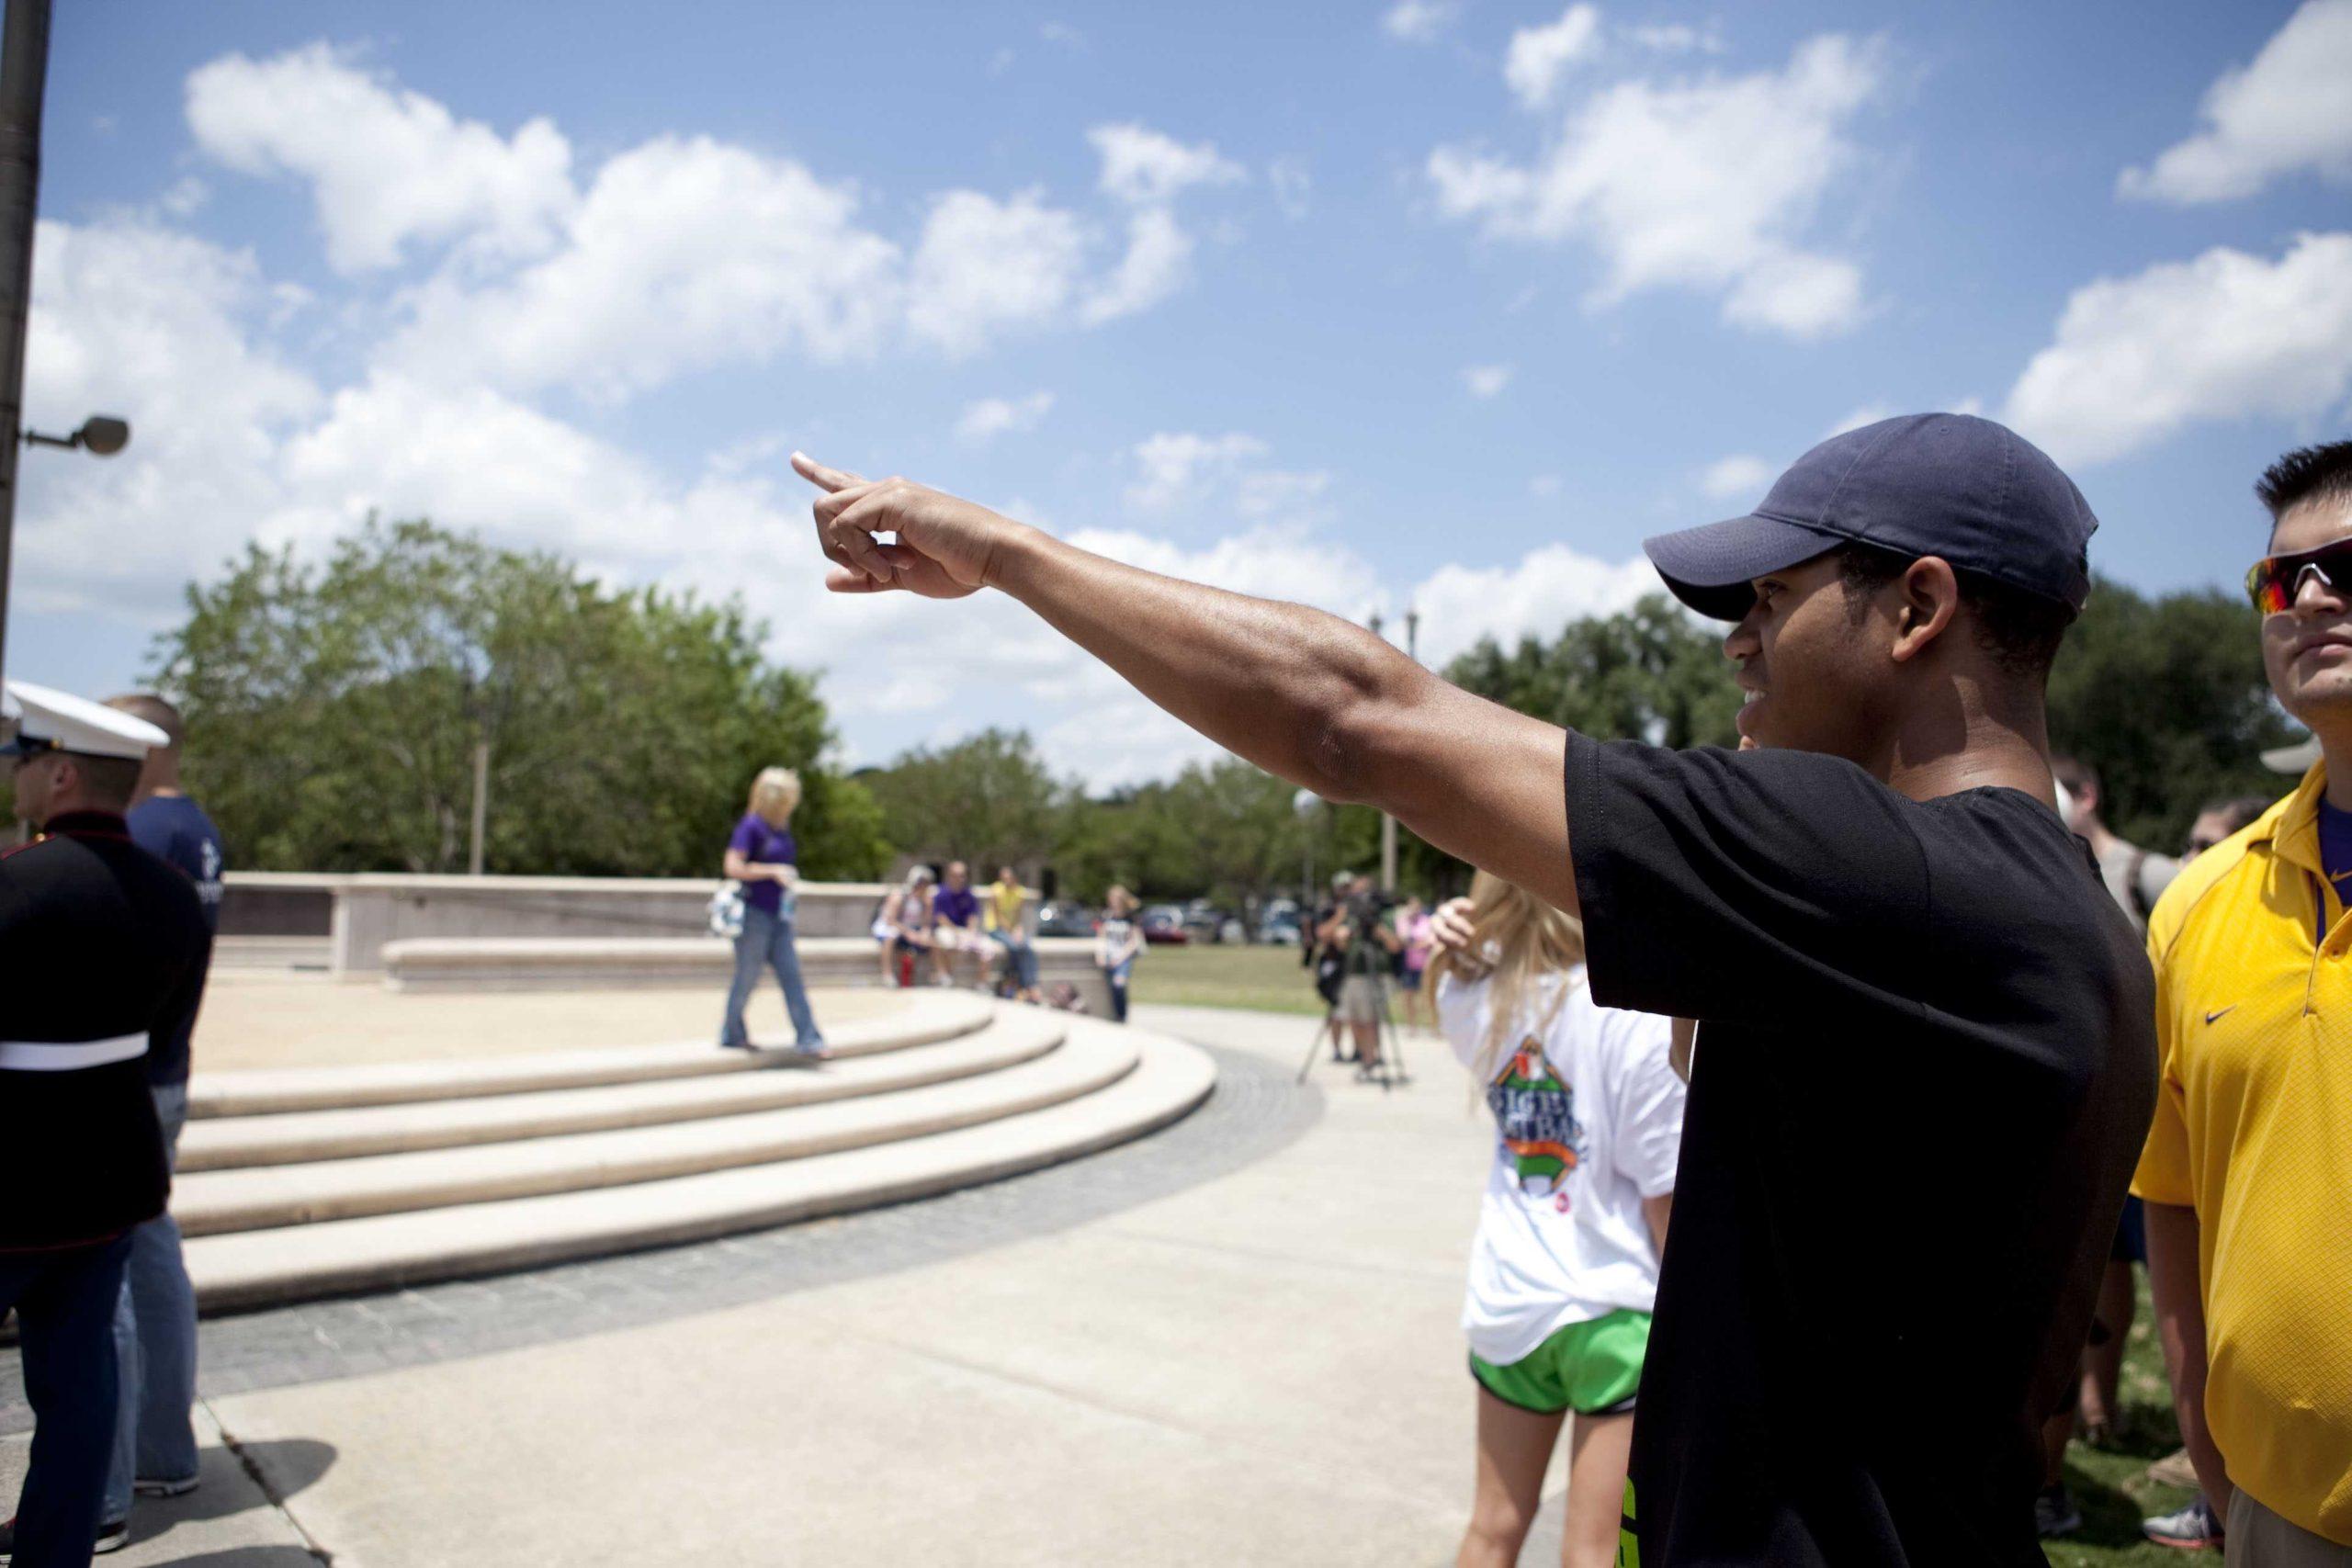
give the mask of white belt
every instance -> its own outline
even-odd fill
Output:
[[[147,1053],[150,1038],[144,1032],[104,1039],[72,1043],[35,1042],[0,1040],[0,1069],[59,1072],[85,1069],[136,1058]]]

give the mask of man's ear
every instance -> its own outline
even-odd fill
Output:
[[[1897,662],[1905,661],[1927,650],[1950,626],[1959,611],[1960,591],[1955,571],[1944,558],[1930,556],[1913,560],[1896,584],[1896,637],[1889,652]]]

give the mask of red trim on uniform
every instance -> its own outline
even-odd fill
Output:
[[[134,1225],[90,1239],[67,1241],[35,1247],[0,1247],[0,1255],[17,1256],[72,1250],[111,1243],[138,1227]],[[159,1217],[164,1211],[158,1211],[158,1214],[148,1218]]]

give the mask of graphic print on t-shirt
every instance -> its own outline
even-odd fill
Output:
[[[1573,1093],[1546,1059],[1541,1040],[1531,1036],[1524,1040],[1487,1091],[1488,1103],[1515,1167],[1521,1190],[1529,1197],[1548,1197],[1557,1192],[1579,1161],[1586,1145],[1585,1130],[1573,1114]]]

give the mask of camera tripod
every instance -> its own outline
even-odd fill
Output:
[[[1405,1063],[1400,1036],[1390,1015],[1387,986],[1384,978],[1378,983],[1377,1039],[1380,1055],[1377,1066],[1364,1076],[1379,1083],[1385,1091],[1412,1081]],[[1340,1011],[1336,1001],[1329,1005],[1318,1024],[1295,1081],[1303,1085],[1312,1071]]]

